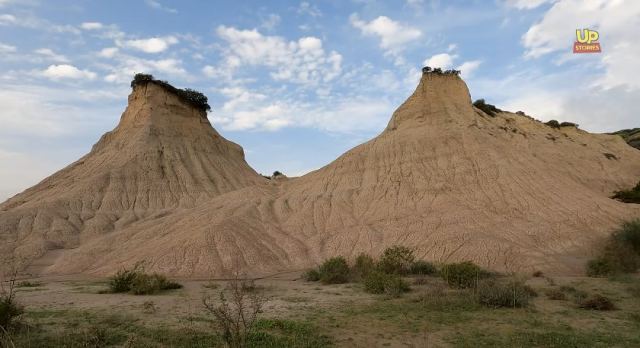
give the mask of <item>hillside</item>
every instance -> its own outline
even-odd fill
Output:
[[[238,268],[255,275],[308,267],[331,255],[354,256],[363,251],[375,254],[394,243],[413,247],[421,258],[434,261],[471,260],[499,271],[527,271],[537,269],[560,273],[579,273],[596,244],[620,221],[640,214],[640,207],[609,199],[613,191],[634,185],[640,176],[640,153],[617,136],[591,134],[573,127],[552,128],[525,116],[502,111],[493,117],[473,107],[466,84],[458,76],[426,73],[413,94],[394,113],[386,129],[379,136],[351,150],[323,168],[298,178],[269,181],[259,176],[245,162],[240,147],[223,139],[200,112],[152,84],[133,90],[128,107],[115,130],[106,134],[87,156],[34,187],[0,205],[0,236],[7,249],[31,262],[58,250],[41,272],[106,274],[143,260],[149,270],[190,277],[220,276]]]

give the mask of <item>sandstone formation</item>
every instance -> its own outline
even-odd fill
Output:
[[[609,198],[613,191],[635,185],[640,177],[640,153],[618,136],[591,134],[574,127],[552,128],[525,116],[502,111],[493,117],[472,106],[467,86],[458,76],[425,73],[414,93],[394,113],[386,129],[379,136],[352,149],[328,165],[305,176],[283,180],[266,180],[247,165],[240,147],[222,138],[210,125],[205,115],[154,84],[136,87],[129,98],[129,105],[116,129],[103,137],[88,155],[30,189],[0,205],[0,239],[5,251],[32,264],[49,256],[50,261],[37,271],[45,274],[78,273],[106,275],[144,260],[146,269],[184,277],[222,276],[237,268],[256,275],[306,268],[334,255],[354,257],[362,251],[375,255],[392,244],[411,246],[422,259],[438,262],[470,259],[498,271],[544,271],[562,273],[580,273],[585,260],[593,254],[593,248],[622,220],[640,216],[639,205],[621,203]]]

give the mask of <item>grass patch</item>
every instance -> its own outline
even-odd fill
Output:
[[[169,280],[164,276],[156,273],[152,274],[147,274],[138,265],[131,270],[123,269],[110,278],[109,284],[109,290],[104,293],[131,293],[135,295],[145,295],[154,294],[161,291],[178,289],[183,288],[181,284]]]
[[[17,288],[28,288],[39,287],[43,285],[45,283],[38,281],[20,281],[22,282],[18,282],[16,285]]]

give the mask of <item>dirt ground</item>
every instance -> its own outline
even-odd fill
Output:
[[[637,275],[614,279],[598,279],[582,277],[529,277],[527,283],[538,293],[527,308],[502,309],[486,308],[468,300],[468,293],[447,289],[442,279],[431,277],[419,279],[407,278],[413,290],[399,298],[393,298],[365,293],[359,283],[325,285],[300,279],[300,272],[292,272],[257,280],[255,285],[269,299],[261,314],[262,318],[302,322],[311,325],[313,332],[327,337],[327,343],[304,346],[373,347],[568,347],[640,347],[640,279]],[[213,330],[211,317],[205,311],[202,304],[203,297],[209,295],[215,298],[225,286],[224,280],[176,280],[185,287],[155,295],[106,294],[100,292],[107,289],[107,280],[72,277],[25,278],[30,284],[17,288],[17,300],[26,307],[25,321],[47,326],[46,318],[57,324],[80,312],[95,315],[117,315],[135,318],[136,325],[170,329],[194,327],[198,330]],[[587,296],[597,293],[611,299],[618,309],[611,311],[580,310],[572,299],[577,293]],[[552,290],[558,290],[566,294],[565,300],[551,300],[546,294]]]

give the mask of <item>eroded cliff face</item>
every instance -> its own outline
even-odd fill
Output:
[[[492,269],[503,271],[542,270],[561,273],[580,273],[595,244],[623,219],[639,216],[640,207],[608,199],[612,191],[634,185],[640,176],[640,152],[628,146],[620,137],[590,134],[572,127],[552,128],[527,117],[505,112],[492,117],[473,107],[466,84],[459,77],[425,74],[415,92],[400,106],[381,135],[353,149],[321,169],[295,179],[266,181],[246,166],[240,148],[221,139],[201,115],[178,112],[173,102],[137,103],[137,92],[143,100],[172,99],[158,91],[135,91],[119,127],[102,139],[85,161],[110,147],[126,149],[125,154],[142,147],[135,163],[145,163],[144,168],[172,167],[169,171],[155,170],[153,176],[142,175],[152,188],[156,182],[167,182],[173,193],[163,196],[160,189],[139,191],[140,175],[121,175],[120,185],[95,195],[103,198],[96,203],[80,191],[75,196],[80,213],[92,204],[110,206],[109,211],[130,207],[124,215],[101,214],[104,224],[90,228],[92,219],[80,220],[76,243],[42,271],[52,273],[87,273],[105,275],[142,260],[148,269],[180,276],[201,277],[226,274],[235,269],[255,275],[309,267],[332,255],[354,257],[362,251],[376,255],[390,245],[401,244],[414,248],[419,257],[436,262],[472,260]],[[21,208],[10,208],[22,194],[1,206],[5,210],[0,217],[3,235],[14,233],[24,237],[15,244],[17,250],[28,249],[30,235],[41,236],[19,218],[13,228],[7,223]],[[34,207],[42,207],[48,185],[42,184],[24,193]],[[63,187],[76,187],[76,173],[55,181]],[[71,210],[68,204],[56,206],[57,218],[66,221],[62,216]],[[121,163],[120,156],[103,157],[96,163]],[[186,118],[178,128],[171,115]],[[105,172],[96,165],[92,172],[99,178]],[[147,208],[157,206],[160,213],[151,215]],[[156,144],[153,151],[146,149],[149,142]],[[158,162],[161,145],[164,161]]]
[[[223,138],[211,127],[204,111],[198,110],[156,84],[148,83],[136,87],[129,97],[129,103],[117,127],[103,136],[84,157],[38,184],[0,205],[0,236],[7,249],[12,249],[14,256],[29,260],[42,256],[49,250],[77,248],[85,242],[120,229],[134,222],[178,209],[189,209],[215,196],[265,181],[246,164],[241,147]]]

